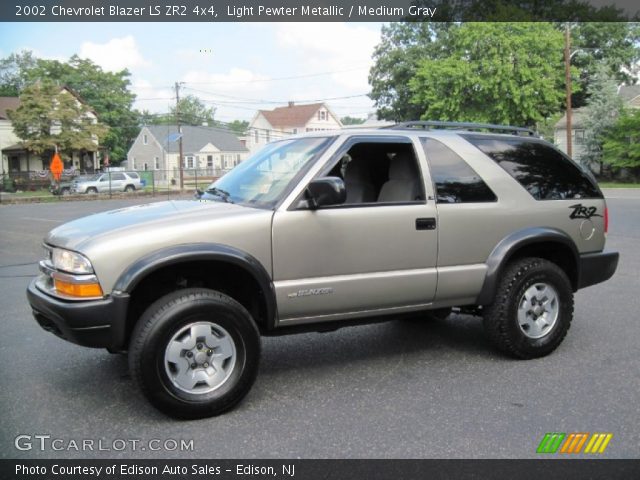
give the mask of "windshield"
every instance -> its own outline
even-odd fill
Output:
[[[334,137],[310,137],[278,141],[267,145],[254,156],[240,164],[208,187],[207,192],[224,201],[246,204],[262,208],[273,208],[282,197],[293,178],[324,151],[332,141]]]

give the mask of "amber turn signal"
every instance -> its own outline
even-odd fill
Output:
[[[54,282],[55,288],[58,293],[73,297],[82,298],[99,297],[103,296],[101,288],[98,283],[91,283],[77,284],[63,281],[59,279],[55,279]]]

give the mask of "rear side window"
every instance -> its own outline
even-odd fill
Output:
[[[465,135],[465,138],[497,163],[515,179],[537,200],[554,200],[588,198],[602,198],[602,195],[595,183],[576,165],[555,148],[538,141],[527,140],[520,138],[501,138]]]
[[[116,180],[121,181],[119,180],[124,180],[126,179],[124,174],[122,173],[113,173],[111,176],[111,180],[115,181]]]
[[[494,202],[498,199],[493,192],[473,169],[461,157],[448,147],[439,141],[432,138],[420,138],[421,142],[425,151],[436,190],[436,197],[437,203],[471,203]]]

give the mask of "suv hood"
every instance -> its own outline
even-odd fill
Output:
[[[52,230],[45,240],[48,244],[82,252],[90,245],[105,240],[134,234],[143,231],[148,235],[157,235],[166,230],[181,231],[187,236],[191,226],[202,224],[208,224],[213,221],[232,216],[242,216],[268,213],[272,215],[271,211],[259,210],[228,203],[191,200],[167,201],[133,206],[91,215],[64,224]]]

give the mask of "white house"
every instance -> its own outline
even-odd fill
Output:
[[[48,155],[44,156],[36,155],[26,150],[20,138],[15,135],[12,124],[8,117],[7,110],[16,110],[20,105],[20,99],[16,97],[0,97],[0,149],[2,153],[2,172],[6,173],[15,174],[31,172],[45,177],[51,159]],[[84,172],[93,172],[100,167],[97,154],[98,148],[98,139],[94,138],[95,150],[78,150],[71,152],[71,158],[65,159],[65,169],[78,170]],[[62,87],[60,92],[73,96],[79,104],[85,104],[77,94],[67,87]],[[85,115],[92,123],[96,123],[98,118],[96,113],[90,110]],[[55,134],[60,132],[60,125],[52,124],[51,133]]]
[[[143,127],[127,154],[127,165],[130,170],[154,170],[158,171],[155,176],[156,180],[177,180],[179,176],[179,140],[182,135],[183,153],[183,175],[191,176],[196,174],[204,176],[219,176],[225,171],[229,170],[248,157],[248,150],[239,140],[236,136],[226,131],[214,127],[198,126],[181,126],[181,136],[176,125],[155,125]]]
[[[326,104],[320,103],[297,105],[293,102],[289,102],[287,106],[276,108],[272,110],[259,110],[254,116],[247,130],[246,146],[252,154],[270,141],[301,133],[308,132],[341,129],[342,125],[339,119]]]

